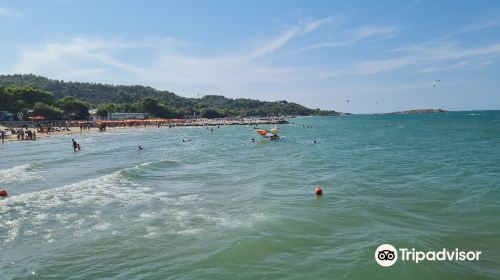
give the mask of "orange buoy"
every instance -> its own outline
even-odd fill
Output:
[[[317,186],[315,190],[315,194],[318,195],[322,195],[322,190],[320,186]]]
[[[1,189],[0,192],[0,197],[7,197],[8,195],[7,191],[3,189]]]

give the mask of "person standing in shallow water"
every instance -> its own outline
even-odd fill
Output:
[[[78,144],[77,143],[73,138],[72,141],[74,151],[78,150],[77,149]]]

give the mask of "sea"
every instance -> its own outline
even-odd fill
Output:
[[[0,200],[0,279],[385,279],[500,279],[500,110],[403,115],[359,115],[290,118],[290,123],[279,126],[281,139],[274,141],[262,138],[252,126],[232,126],[208,127],[141,128],[43,138],[36,141],[0,143],[0,189],[8,190],[9,196]],[[398,262],[389,267],[380,266],[375,258],[377,247],[382,244],[423,252],[449,250],[481,252],[479,260],[404,260],[400,250]],[[81,151],[73,152],[72,137],[81,144]],[[315,195],[315,186],[322,186],[323,196]],[[270,129],[271,125],[259,125],[264,129]]]

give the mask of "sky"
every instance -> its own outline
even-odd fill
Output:
[[[230,0],[138,1],[88,0],[0,1],[0,74],[30,73],[58,80],[149,86],[187,97],[215,94],[233,98],[251,98],[270,101],[287,100],[309,107],[355,113],[378,113],[420,108],[440,108],[448,110],[482,110],[500,109],[500,1],[417,1],[326,1]]]

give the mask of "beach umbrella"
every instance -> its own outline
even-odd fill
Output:
[[[35,120],[33,121],[39,120],[43,120],[46,118],[42,116],[31,116],[27,118],[31,119],[29,120]]]

